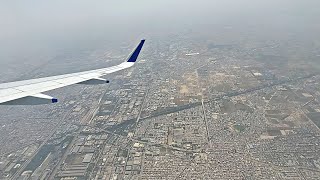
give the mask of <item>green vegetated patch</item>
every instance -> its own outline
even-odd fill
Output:
[[[320,70],[320,65],[319,61],[320,57],[318,56],[316,57],[315,57],[309,60],[308,62],[310,62],[310,66],[315,70]]]
[[[268,129],[267,132],[269,136],[281,136],[282,134],[280,130],[278,129]]]
[[[32,159],[27,166],[26,165],[25,171],[30,170],[30,171],[34,171],[40,166],[50,153],[52,153],[56,150],[59,145],[61,149],[62,147],[64,148],[60,151],[63,153],[68,149],[66,148],[70,142],[71,142],[74,137],[72,136],[65,136],[64,138],[60,138],[48,141],[50,142],[50,144],[46,144],[41,147],[41,148],[37,153]],[[53,144],[52,141],[56,141],[60,139],[61,141],[58,143]]]
[[[251,113],[253,113],[253,109],[249,106],[245,104],[241,103],[237,103],[236,105],[235,103],[235,108],[238,110],[245,111]]]
[[[314,113],[309,113],[307,114],[308,118],[312,121],[320,128],[320,113],[318,112],[312,112]]]
[[[48,154],[54,150],[54,146],[52,145],[46,145],[42,146],[39,152],[38,152],[27,166],[25,169],[25,170],[29,170],[33,171],[41,165],[44,160],[48,155]]]
[[[240,132],[244,132],[247,127],[248,126],[238,124],[234,124],[236,125],[233,125],[233,127],[236,131],[242,133]]]
[[[269,122],[271,122],[273,124],[279,124],[279,121],[275,118],[268,118]]]
[[[218,49],[225,49],[230,50],[234,48],[234,45],[232,44],[219,44],[211,43],[207,45],[207,46],[209,50]]]
[[[289,114],[265,114],[265,117],[269,118],[273,118],[281,121],[282,120],[283,120],[290,116]]]
[[[284,57],[276,55],[260,54],[258,56],[257,54],[256,60],[265,64],[271,65],[277,67],[283,67],[287,66],[288,63],[288,59]]]
[[[265,110],[266,114],[281,114],[281,111],[279,110]]]
[[[238,110],[243,111],[247,111],[245,112],[252,113],[253,111],[253,109],[249,106],[245,104],[240,102],[236,103],[231,102],[233,101],[228,100],[224,100],[222,104],[221,108],[220,108],[222,113],[230,113]]]
[[[119,149],[117,153],[117,157],[127,157],[128,155],[128,150],[126,149]]]
[[[132,119],[124,121],[119,124],[114,125],[106,129],[108,130],[113,132],[113,133],[122,135],[127,136],[129,131],[133,129],[136,121],[136,119]]]

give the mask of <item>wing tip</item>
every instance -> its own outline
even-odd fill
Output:
[[[143,46],[145,42],[145,39],[142,39],[139,44],[133,52],[127,61],[128,62],[136,62],[137,59]]]

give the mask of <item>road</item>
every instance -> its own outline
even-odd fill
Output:
[[[224,98],[225,97],[233,97],[245,94],[250,93],[264,89],[276,86],[281,85],[292,82],[306,79],[311,78],[317,75],[318,74],[312,74],[303,77],[299,77],[294,79],[290,79],[278,81],[269,84],[265,84],[251,88],[248,89],[231,92],[215,97],[207,101],[204,101],[203,104],[204,104],[220,100]],[[154,112],[150,115],[146,117],[140,118],[140,120],[143,120],[156,117],[173,113],[184,110],[189,109],[200,106],[202,106],[202,102],[194,102],[196,103],[191,103],[184,105],[183,105],[176,107],[171,107],[158,111]]]
[[[47,142],[56,131],[59,127],[70,114],[72,112],[70,109],[58,123],[56,127],[52,132],[41,144],[38,148],[28,160],[21,165],[19,169],[10,179],[14,180],[19,178],[18,177],[24,172],[24,171],[27,166],[31,161],[37,154],[40,150]]]
[[[93,118],[94,118],[100,107],[102,98],[103,98],[104,93],[103,92],[96,106],[88,111],[86,115],[81,119],[80,123],[85,125],[81,127],[74,133],[76,135],[80,133],[83,129],[84,128],[86,123],[91,122]],[[74,144],[76,138],[73,138],[71,142],[69,144],[65,152],[60,159],[58,163],[55,167],[51,174],[50,175],[49,180],[54,178],[56,174],[60,168],[61,164],[64,163],[65,159],[67,158],[68,152],[70,152],[71,149],[73,144]]]

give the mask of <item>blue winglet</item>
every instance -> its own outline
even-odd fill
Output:
[[[136,61],[141,50],[144,44],[145,40],[144,39],[142,40],[141,41],[137,47],[131,55],[129,59],[128,58],[127,62],[135,62]]]

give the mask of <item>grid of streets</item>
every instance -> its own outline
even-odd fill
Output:
[[[157,39],[150,40],[139,61],[135,67],[112,76],[110,85],[86,86],[74,86],[53,91],[57,94],[67,94],[57,106],[21,107],[21,111],[29,116],[25,117],[12,116],[4,117],[2,126],[5,130],[2,141],[11,142],[1,150],[0,163],[0,179],[137,179],[288,179],[318,179],[320,175],[320,87],[320,76],[310,67],[299,64],[295,66],[284,60],[291,57],[281,57],[276,55],[285,42],[267,42],[262,46],[247,46],[241,47],[231,44],[215,44],[205,41],[194,41],[177,35],[166,41]],[[45,114],[30,115],[35,110]],[[15,111],[8,107],[7,111]]]

